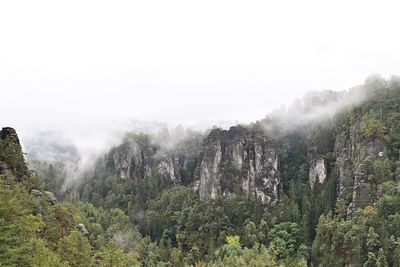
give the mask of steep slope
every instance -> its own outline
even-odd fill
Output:
[[[326,92],[309,95],[302,108],[296,109],[300,115],[272,117],[246,126],[233,126],[229,130],[213,129],[203,135],[191,132],[182,136],[164,132],[158,135],[128,134],[121,144],[113,148],[98,161],[94,170],[88,173],[79,187],[80,201],[68,203],[57,200],[52,192],[45,192],[34,173],[28,170],[15,129],[5,127],[0,132],[0,226],[0,262],[12,266],[87,266],[112,265],[116,259],[120,266],[155,266],[159,263],[168,266],[191,266],[206,263],[210,266],[242,266],[244,262],[256,261],[248,266],[264,266],[267,261],[274,266],[306,266],[306,262],[315,266],[398,266],[400,262],[400,234],[398,227],[400,220],[400,83],[397,78],[389,81],[375,80],[359,88],[367,96],[351,105],[337,107],[343,96],[339,93]],[[331,107],[338,108],[328,116],[324,112]]]
[[[281,178],[278,168],[279,160],[274,142],[262,131],[257,131],[248,127],[237,126],[226,130],[215,129],[205,139],[203,149],[203,157],[200,164],[199,193],[201,199],[213,199],[223,196],[228,196],[239,195],[243,193],[255,196],[264,203],[276,203],[279,199],[281,187]]]
[[[400,137],[399,133],[400,127],[400,87],[396,79],[389,82],[383,81],[373,83],[363,88],[368,94],[368,98],[360,104],[342,111],[335,116],[332,121],[326,122],[322,130],[318,127],[311,130],[307,137],[308,141],[308,146],[307,150],[309,170],[309,180],[311,187],[317,181],[324,184],[333,174],[338,176],[337,192],[339,197],[345,200],[349,207],[349,215],[356,210],[374,202],[383,182],[398,180],[396,173],[399,171],[400,147]]]
[[[275,144],[262,130],[247,126],[236,126],[228,130],[214,129],[205,137],[200,135],[186,138],[173,146],[166,148],[156,143],[155,137],[143,134],[127,136],[122,144],[112,149],[103,159],[98,162],[95,174],[97,178],[104,179],[108,176],[115,175],[120,179],[137,185],[146,180],[156,180],[165,186],[192,185],[198,193],[202,200],[213,199],[220,197],[230,197],[244,195],[253,195],[265,203],[278,203],[281,190],[281,177],[278,169],[279,161]]]
[[[9,127],[4,127],[0,132],[0,175],[2,175],[7,179],[11,179],[15,181],[21,182],[29,186],[32,186],[32,180],[31,175],[26,165],[23,155],[22,150],[19,139],[14,129]]]
[[[345,93],[329,92],[309,94],[297,111],[302,116],[279,115],[248,126],[233,126],[229,130],[213,129],[204,136],[199,135],[185,139],[171,146],[164,146],[163,142],[169,143],[168,138],[162,141],[151,135],[131,135],[126,137],[124,142],[110,151],[104,160],[99,162],[96,173],[104,178],[111,175],[117,175],[121,180],[132,181],[136,185],[145,180],[157,179],[159,185],[157,190],[178,185],[191,185],[198,193],[201,200],[247,196],[254,196],[266,205],[279,203],[291,180],[307,181],[312,188],[315,183],[324,184],[338,176],[337,195],[346,201],[350,213],[358,208],[364,207],[373,201],[380,184],[385,181],[399,179],[398,157],[399,141],[398,133],[399,121],[399,101],[400,88],[396,79],[389,81],[371,79],[364,85]],[[382,164],[389,164],[388,174],[376,173]],[[349,98],[355,98],[364,95],[358,100],[352,100],[345,106],[339,104]],[[330,107],[337,110],[327,112]],[[301,116],[307,119],[300,120]]]
[[[165,146],[165,144],[161,143],[152,136],[145,134],[134,134],[126,136],[122,144],[111,149],[106,156],[106,161],[99,161],[101,169],[109,174],[114,174],[124,180],[133,182],[137,184],[141,180],[157,175],[174,184],[187,184],[193,181],[194,172],[198,161],[201,148],[201,135],[194,133],[193,135],[178,141],[173,145],[169,146]]]

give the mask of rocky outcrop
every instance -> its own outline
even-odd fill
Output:
[[[165,148],[157,144],[152,143],[150,139],[141,140],[139,136],[135,135],[125,139],[124,143],[110,151],[109,156],[109,160],[111,161],[112,171],[118,175],[121,179],[130,180],[137,182],[142,179],[158,175],[171,182],[174,184],[180,184],[183,178],[183,174],[188,173],[192,174],[196,166],[196,159],[179,151],[179,144],[175,147]],[[201,148],[195,148],[197,153]]]
[[[44,191],[44,192],[47,197],[49,201],[52,205],[56,205],[58,202],[57,198],[55,197],[54,193],[53,193],[49,191]]]
[[[327,170],[325,158],[321,156],[320,156],[310,161],[309,180],[310,185],[313,186],[315,183],[317,181],[322,184],[324,183],[327,177]]]
[[[120,146],[115,150],[112,156],[114,166],[119,178],[136,181],[150,176],[153,174],[160,174],[169,180],[177,183],[181,180],[179,169],[179,158],[172,153],[166,152],[161,153],[155,148],[138,144],[136,141],[132,140]]]
[[[114,169],[118,176],[122,179],[137,180],[143,177],[149,176],[151,172],[149,165],[149,159],[150,155],[156,153],[150,149],[152,148],[141,145],[134,139],[130,139],[126,141],[126,142],[112,150],[110,153],[112,158]]]
[[[76,225],[76,227],[80,232],[81,230],[81,233],[85,235],[89,235],[89,233],[87,229],[84,224],[80,223]]]
[[[214,199],[220,197],[241,194],[249,194],[254,195],[264,203],[275,203],[279,200],[281,188],[281,177],[278,169],[279,161],[276,149],[274,143],[266,136],[262,133],[251,130],[253,129],[237,126],[239,127],[231,127],[229,131],[218,129],[213,130],[206,138],[204,142],[203,155],[200,165],[199,182],[198,190],[201,200]]]
[[[338,191],[341,197],[347,196],[352,193],[353,181],[354,174],[353,173],[353,162],[351,158],[351,146],[350,141],[347,134],[344,132],[337,136],[335,145],[336,163],[336,167],[338,172],[339,178],[339,187]]]
[[[360,207],[362,208],[369,203],[370,199],[370,192],[371,186],[368,181],[368,177],[372,172],[372,161],[371,163],[372,156],[368,156],[367,158],[363,160],[360,164],[358,164],[357,168],[354,173],[354,181],[352,199],[351,207],[353,210]]]
[[[264,134],[262,130],[257,131],[249,127],[243,127],[237,126],[227,131],[219,129],[212,130],[204,139],[202,144],[196,145],[196,142],[186,143],[181,146],[175,146],[168,148],[163,148],[142,137],[135,135],[125,139],[124,143],[110,151],[108,155],[108,164],[113,173],[118,175],[122,179],[136,181],[156,176],[161,176],[173,184],[191,184],[199,194],[200,198],[204,200],[222,197],[231,197],[241,195],[254,195],[264,203],[275,203],[279,201],[281,190],[281,176],[279,170],[279,160],[274,142]]]
[[[338,187],[339,196],[347,200],[350,204],[349,213],[356,209],[365,207],[369,203],[370,197],[370,186],[368,178],[372,171],[372,164],[373,160],[385,154],[386,148],[382,141],[378,138],[374,137],[370,138],[365,138],[362,133],[358,123],[355,123],[349,127],[349,131],[344,131],[337,135],[335,146],[336,162],[335,166],[339,175],[339,189]]]
[[[32,189],[31,191],[31,195],[35,196],[36,197],[42,197],[43,195],[44,194],[40,191],[36,189]]]
[[[15,144],[21,148],[20,146],[20,142],[17,134],[14,128],[8,127],[3,127],[1,131],[0,132],[0,140],[6,140],[4,139],[8,138]]]
[[[27,186],[31,188],[32,186],[31,174],[27,167],[19,140],[15,130],[9,127],[4,127],[0,132],[0,175],[4,174],[11,180],[24,183]],[[8,179],[4,179],[4,182],[8,184],[11,181],[5,181]]]
[[[162,174],[169,178],[169,179],[175,183],[179,183],[181,182],[181,178],[180,169],[185,167],[184,166],[180,166],[179,161],[180,159],[177,157],[172,153],[163,153],[159,158],[160,160],[157,167],[157,171]]]
[[[308,180],[311,187],[315,186],[315,183],[324,184],[332,170],[332,152],[334,149],[335,137],[333,129],[331,122],[327,122],[326,124],[318,126],[310,126],[311,131],[306,131],[305,136],[307,143],[307,155],[309,171],[308,176]]]

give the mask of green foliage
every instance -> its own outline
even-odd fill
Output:
[[[388,267],[388,264],[384,250],[381,248],[380,250],[379,248],[378,256],[376,264],[377,267]]]
[[[227,236],[226,239],[226,244],[222,246],[220,250],[217,250],[216,255],[216,257],[220,259],[224,259],[226,257],[231,257],[240,256],[243,252],[243,250],[240,243],[240,237],[238,236]]]
[[[293,180],[298,181],[304,182],[308,180],[308,176],[309,166],[306,165],[307,159],[307,154],[306,152],[308,148],[306,137],[306,133],[300,130],[301,131],[291,132],[282,138],[280,142],[286,145],[280,145],[278,150],[281,161],[286,164],[282,167],[282,174],[285,178],[283,182],[283,187],[286,191],[289,187],[289,182]]]
[[[387,158],[383,159],[379,159],[374,161],[373,164],[373,173],[369,176],[370,181],[376,184],[380,184],[384,182],[392,180],[394,174],[392,166],[392,162]]]
[[[34,160],[29,162],[30,167],[34,169],[40,178],[43,189],[54,193],[58,199],[61,199],[63,195],[62,189],[67,177],[67,167],[65,163],[56,161],[52,162],[46,161]]]
[[[87,239],[80,232],[76,231],[72,231],[69,235],[63,238],[59,239],[57,246],[58,246],[58,251],[63,261],[68,262],[72,266],[90,266],[90,259],[91,251],[89,243]]]
[[[368,206],[362,210],[358,211],[350,220],[345,220],[342,215],[332,216],[331,214],[327,216],[321,215],[317,229],[317,235],[313,243],[313,260],[316,265],[320,264],[324,266],[334,263],[334,266],[352,265],[377,266],[379,261],[380,266],[386,266],[386,261],[389,265],[397,260],[396,256],[389,252],[395,250],[396,246],[396,241],[400,236],[400,231],[394,225],[400,224],[400,193],[395,185],[386,184],[385,194],[378,200],[374,207]]]
[[[23,176],[28,174],[28,169],[24,160],[23,153],[22,155],[21,147],[8,137],[4,139],[0,139],[0,163],[5,162],[6,163],[8,168],[9,168],[18,176]]]
[[[258,231],[257,227],[254,222],[250,221],[248,221],[247,224],[245,224],[244,228],[244,232],[242,238],[244,246],[250,248],[254,246],[259,240],[258,239]]]
[[[368,115],[364,115],[361,119],[360,127],[361,131],[365,138],[368,138],[383,137],[384,133],[383,131],[384,127],[384,124],[378,119],[377,119],[376,115],[372,114],[366,114]]]
[[[297,255],[298,250],[300,253],[301,239],[299,226],[295,223],[285,222],[275,225],[268,234],[268,238],[270,242],[270,246],[275,250],[278,259],[283,259],[296,258],[296,256],[302,257],[306,257],[308,255]]]
[[[239,176],[240,178],[240,173],[232,164],[228,163],[227,164],[221,167],[221,170],[219,176],[222,191],[233,192],[239,194],[241,191],[241,186]]]
[[[96,254],[95,258],[99,260],[100,260],[100,262],[99,266],[104,267],[123,267],[128,266],[128,258],[127,256],[121,248],[116,245],[113,241],[109,241],[105,247],[104,251],[100,253]]]
[[[244,248],[240,253],[240,255],[234,254],[222,258],[218,258],[206,266],[217,267],[229,266],[238,267],[244,266],[257,267],[276,267],[280,266],[299,267],[306,267],[308,262],[304,259],[292,259],[280,260],[276,258],[276,252],[272,249],[262,245],[255,244],[254,248]]]
[[[45,240],[41,239],[38,239],[32,244],[33,248],[34,260],[32,264],[32,266],[37,267],[66,267],[70,265],[66,262],[62,262],[60,255],[50,249],[47,245]]]
[[[38,234],[43,228],[41,217],[32,215],[33,211],[31,204],[31,199],[29,195],[22,186],[18,184],[14,184],[7,188],[3,183],[0,183],[0,262],[6,266],[29,266],[33,264],[34,260],[32,245]]]
[[[283,190],[277,205],[264,205],[251,195],[243,196],[239,177],[244,175],[229,162],[224,164],[218,174],[222,192],[233,193],[230,197],[202,202],[193,188],[202,154],[202,134],[189,133],[189,138],[174,140],[174,133],[165,131],[157,137],[162,144],[173,145],[178,164],[187,166],[178,170],[182,181],[172,181],[157,172],[158,160],[156,156],[149,162],[132,164],[128,179],[120,179],[119,171],[127,166],[118,166],[115,156],[123,153],[134,142],[145,155],[155,155],[160,147],[151,135],[143,134],[126,135],[123,145],[114,148],[96,163],[95,171],[77,190],[81,201],[73,201],[52,205],[43,197],[33,197],[29,193],[35,178],[27,169],[19,146],[7,139],[0,142],[0,251],[0,263],[6,266],[261,266],[400,266],[400,194],[398,185],[393,181],[400,157],[400,84],[398,79],[387,82],[371,77],[364,86],[369,100],[337,115],[334,120],[292,131],[283,130],[273,118],[269,118],[269,134],[265,134],[265,121],[248,126],[233,127],[234,133],[250,135],[256,141],[267,140],[278,149]],[[357,138],[362,144],[372,142],[386,147],[384,157],[371,159],[370,183],[375,190],[375,198],[371,205],[350,214],[347,200],[337,196],[340,176],[337,172],[335,139],[348,136]],[[53,192],[64,200],[77,200],[60,192],[66,176],[64,162],[33,162],[44,188]],[[309,162],[315,155],[324,157],[327,168],[327,178],[324,184],[309,185]],[[312,111],[313,106],[323,106],[336,97],[337,93],[328,93],[326,98],[317,94],[310,94],[305,99],[304,112]],[[76,226],[82,222],[90,233],[82,234]],[[254,182],[259,186],[265,182],[258,176]],[[215,135],[222,130],[213,130]]]

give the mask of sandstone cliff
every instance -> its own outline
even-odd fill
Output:
[[[31,183],[30,174],[26,165],[19,140],[15,130],[9,127],[4,127],[0,132],[0,175],[10,178],[12,177],[13,180],[26,183],[28,185]]]
[[[279,157],[274,142],[262,132],[246,127],[237,126],[228,130],[214,129],[207,136],[193,139],[186,139],[172,147],[164,148],[152,140],[151,136],[141,135],[132,135],[127,137],[122,144],[111,149],[98,172],[102,169],[109,175],[115,174],[121,179],[137,183],[144,179],[150,179],[156,176],[172,185],[192,185],[203,200],[244,195],[254,195],[264,203],[276,203],[279,199],[281,192],[281,176],[279,170]]]
[[[212,131],[206,138],[204,142],[203,153],[203,157],[200,164],[199,193],[201,199],[214,199],[218,197],[243,194],[250,195],[254,195],[264,203],[276,203],[279,199],[281,192],[281,178],[279,170],[279,159],[275,145],[270,138],[264,134],[245,127],[231,127],[228,131],[217,129]]]

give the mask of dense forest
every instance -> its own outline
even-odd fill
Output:
[[[400,266],[400,80],[397,76],[387,80],[371,76],[364,84],[344,92],[327,91],[310,93],[289,109],[273,112],[265,118],[250,125],[236,125],[227,130],[215,128],[203,133],[187,130],[163,131],[158,134],[128,133],[122,142],[97,159],[95,166],[81,174],[81,178],[72,185],[68,183],[67,166],[74,160],[29,160],[28,166],[14,128],[3,128],[0,135],[0,266],[276,266]]]

